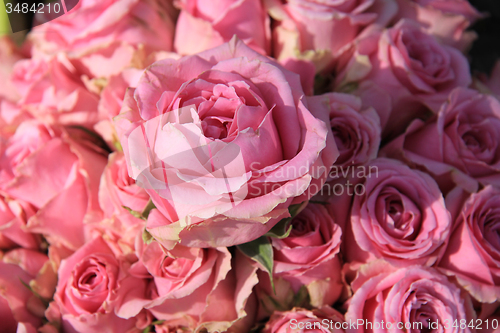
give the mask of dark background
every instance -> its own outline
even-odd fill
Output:
[[[478,33],[479,37],[474,43],[469,53],[471,61],[471,67],[473,71],[483,72],[489,74],[496,60],[500,58],[500,0],[469,0],[471,4],[481,12],[488,12],[490,16],[475,23],[475,24],[470,28]]]

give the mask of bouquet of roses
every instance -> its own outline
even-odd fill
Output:
[[[467,28],[486,17],[466,0],[83,0],[52,20],[49,14],[36,13],[33,27],[20,45],[5,34],[0,40],[0,332],[123,332],[204,333],[367,332],[492,332],[499,327],[500,312],[500,64],[488,75],[471,75],[467,53],[477,35]]]

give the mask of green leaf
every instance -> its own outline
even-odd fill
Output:
[[[126,206],[121,206],[125,209],[135,217],[146,221],[152,209],[156,208],[151,199],[150,199],[148,203],[142,212],[132,210],[132,209]]]
[[[281,239],[288,237],[292,229],[291,222],[292,218],[288,217],[290,218],[285,218],[279,221],[271,230],[267,232],[264,236],[276,238]]]
[[[309,202],[310,201],[305,201],[299,204],[291,205],[289,208],[289,212],[292,218],[296,216],[306,207]]]
[[[273,249],[268,237],[264,236],[250,242],[238,245],[237,246],[240,251],[248,257],[253,260],[261,264],[269,275],[272,288],[274,293],[275,293],[274,283],[273,278]]]
[[[142,215],[142,213],[137,211],[135,211],[130,208],[126,206],[122,206],[124,205],[121,206],[125,209],[135,217],[138,218],[145,220],[146,220]]]
[[[147,205],[143,211],[142,210],[141,216],[145,218],[146,219],[148,218],[149,214],[152,209],[156,208],[154,204],[151,199],[150,199]]]
[[[142,235],[142,239],[145,244],[150,244],[154,239],[154,237],[145,229],[144,228]]]

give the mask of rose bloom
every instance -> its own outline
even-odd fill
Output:
[[[27,221],[30,218],[34,215],[36,211],[33,206],[25,202],[8,198],[0,194],[0,250],[5,250],[17,247],[21,247],[29,249],[36,249],[39,247],[41,240],[40,236],[29,232],[26,227]]]
[[[262,332],[265,333],[292,333],[296,332],[327,333],[343,333],[342,324],[344,321],[343,315],[336,310],[328,306],[324,306],[316,309],[310,310],[295,308],[290,311],[282,312],[275,312],[270,318]]]
[[[11,79],[21,97],[17,104],[25,109],[35,117],[49,124],[82,125],[89,127],[93,125],[98,119],[97,107],[98,101],[98,96],[87,89],[79,73],[64,55],[60,55],[47,59],[28,59],[18,61],[14,67]]]
[[[69,257],[63,260],[58,271],[58,281],[53,306],[57,307],[61,315],[61,324],[64,332],[140,332],[140,328],[136,328],[136,322],[140,318],[132,318],[125,316],[121,317],[117,314],[129,305],[129,300],[133,300],[144,294],[146,286],[146,281],[129,275],[127,271],[127,262],[122,261],[110,248],[102,238],[95,238],[86,244]]]
[[[338,153],[334,141],[325,124],[308,110],[298,76],[286,70],[269,58],[261,56],[236,38],[229,43],[195,56],[189,56],[179,60],[165,59],[154,64],[146,70],[136,89],[129,89],[120,115],[115,118],[115,124],[127,161],[130,176],[146,189],[157,208],[149,214],[147,230],[169,250],[177,243],[192,247],[227,246],[248,242],[264,234],[281,219],[289,216],[288,206],[307,200],[318,191]]]
[[[42,324],[43,314],[45,307],[40,299],[27,287],[37,274],[47,260],[47,256],[41,253],[32,250],[24,249],[18,249],[5,253],[0,263],[0,316],[2,328],[2,332],[10,333],[21,332],[36,332],[36,329]]]
[[[444,250],[450,231],[451,226],[450,215],[446,208],[443,197],[435,181],[428,175],[422,172],[411,169],[398,161],[386,159],[376,159],[366,166],[366,175],[357,179],[349,179],[353,182],[355,195],[351,196],[345,195],[340,200],[352,200],[350,210],[345,208],[344,203],[339,206],[339,199],[335,195],[331,197],[329,208],[333,216],[338,216],[342,213],[347,214],[347,224],[344,230],[343,249],[344,258],[348,262],[356,262],[365,263],[376,258],[381,258],[395,265],[410,265],[414,264],[429,265],[434,264]]]
[[[338,55],[357,38],[360,33],[370,27],[385,26],[395,14],[397,10],[396,1],[366,0],[342,0],[338,1],[332,0],[328,1],[308,0],[290,0],[284,1],[272,0],[267,3],[270,15],[276,20],[273,30],[273,38],[274,54],[278,60],[297,57],[314,60],[317,71],[330,68]]]
[[[175,11],[170,1],[136,0],[106,0],[102,1],[86,0],[80,0],[68,13],[41,25],[34,27],[28,38],[33,44],[33,53],[35,58],[43,57],[64,51],[81,72],[93,77],[107,77],[116,74],[133,63],[140,52],[150,53],[156,51],[171,51],[174,29],[173,18]]]
[[[419,266],[413,266],[394,270],[387,264],[379,261],[362,268],[356,279],[351,284],[354,294],[348,302],[348,309],[345,315],[346,321],[355,322],[361,319],[365,320],[363,325],[348,328],[345,332],[415,332],[430,331],[453,332],[471,332],[471,329],[467,326],[472,318],[473,310],[469,302],[461,297],[459,288],[447,280],[446,276],[439,274],[435,269]],[[411,327],[401,328],[399,323],[410,323]],[[429,322],[437,325],[429,327]],[[453,326],[456,320],[458,325]],[[463,322],[467,323],[460,327]]]
[[[419,22],[425,29],[428,32],[447,44],[465,51],[477,36],[474,32],[464,31],[478,19],[483,17],[467,0],[396,0],[398,4],[398,12],[395,18],[397,20],[404,18],[410,19]]]
[[[108,245],[115,246],[123,253],[133,253],[137,236],[141,234],[145,226],[145,221],[142,219],[133,215],[127,208],[137,213],[143,212],[149,201],[149,196],[144,189],[138,186],[133,179],[128,176],[127,166],[124,157],[123,153],[117,152],[108,155],[108,163],[104,169],[100,180],[99,189],[99,205],[103,214],[96,214],[93,218],[93,223],[88,227],[93,231],[107,239]]]
[[[285,294],[273,295],[273,291],[270,285],[268,274],[261,271],[259,275],[260,281],[258,294],[266,312],[272,313],[276,308],[275,304],[280,304],[285,308],[291,308],[294,304],[286,304],[304,286],[308,292],[311,305],[317,307],[335,303],[343,290],[341,271],[340,249],[341,229],[333,220],[326,208],[320,204],[309,203],[291,222],[291,231],[288,237],[282,239],[272,238],[274,265],[273,276],[276,291],[285,290]]]
[[[500,102],[493,97],[479,93],[473,90],[457,89],[451,93],[447,101],[442,105],[438,115],[426,123],[419,120],[414,121],[404,134],[385,147],[382,153],[386,156],[392,156],[404,159],[423,168],[433,176],[445,193],[457,184],[471,192],[477,191],[477,182],[484,184],[500,185]]]
[[[0,156],[0,188],[8,197],[31,206],[37,213],[28,218],[26,228],[29,232],[42,233],[51,244],[62,244],[75,250],[84,244],[84,218],[100,211],[97,194],[98,190],[99,179],[106,162],[105,154],[89,140],[77,137],[81,131],[47,126],[33,120],[24,122],[18,127],[14,135],[7,141],[5,150]]]
[[[166,327],[181,326],[187,330],[198,331],[203,328],[225,332],[247,332],[253,324],[256,305],[252,289],[257,283],[256,268],[252,266],[248,259],[239,254],[233,257],[226,248],[210,248],[206,249],[177,246],[172,251],[165,251],[158,242],[154,241],[146,245],[142,242],[136,247],[141,262],[135,263],[131,271],[137,276],[144,278],[153,278],[149,290],[149,297],[142,300],[137,300],[134,304],[139,304],[148,309],[159,320],[165,320]],[[138,311],[139,307],[135,307],[130,311]]]
[[[330,177],[339,177],[338,168],[341,171],[348,168],[366,164],[377,157],[378,150],[380,143],[380,122],[376,111],[372,108],[363,109],[361,99],[353,95],[340,93],[329,93],[324,95],[308,97],[308,102],[311,108],[317,108],[322,115],[325,122],[330,125],[339,152],[339,156],[335,162]]]
[[[500,226],[500,190],[491,186],[487,187],[477,193],[473,193],[460,208],[462,202],[459,197],[449,194],[446,201],[451,206],[459,208],[455,217],[454,228],[450,238],[449,244],[443,257],[439,264],[447,273],[456,277],[458,282],[473,296],[481,302],[491,303],[500,300],[500,274],[498,267],[500,260],[500,248],[497,230]]]
[[[179,54],[186,55],[195,54],[220,45],[230,40],[235,35],[245,42],[248,46],[262,54],[269,54],[270,48],[270,19],[261,1],[249,0],[221,0],[208,2],[201,0],[176,0],[174,4],[181,9],[176,25],[174,47]]]
[[[374,107],[379,115],[383,131],[382,137],[389,137],[401,133],[411,120],[417,117],[425,117],[428,113],[437,112],[452,90],[457,87],[467,87],[471,82],[471,77],[468,62],[464,55],[454,48],[440,44],[436,38],[426,33],[414,22],[402,20],[393,27],[385,30],[381,33],[377,32],[370,34],[357,43],[353,52],[347,52],[337,82],[337,90],[354,84],[356,94],[361,96],[364,105],[369,105]]]

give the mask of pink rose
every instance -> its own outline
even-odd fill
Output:
[[[419,266],[413,266],[396,270],[387,265],[380,262],[376,262],[361,270],[359,276],[352,282],[353,295],[348,304],[348,309],[345,315],[346,321],[355,322],[363,319],[363,324],[348,328],[346,332],[409,332],[420,331],[469,332],[473,331],[467,326],[472,318],[471,314],[472,306],[466,300],[462,299],[459,288],[447,280],[447,278],[433,269]],[[454,326],[455,320],[458,324]]]
[[[211,248],[205,249],[176,246],[172,251],[165,251],[158,242],[154,241],[149,244],[138,247],[140,262],[134,265],[133,271],[139,276],[154,278],[149,288],[150,292],[149,299],[143,300],[141,304],[146,308],[159,320],[165,320],[172,326],[179,325],[197,332],[203,328],[207,328],[211,333],[215,330],[235,332],[245,332],[253,325],[253,316],[255,312],[255,304],[252,293],[252,289],[258,282],[255,268],[251,264],[248,259],[239,255],[232,257],[227,248]]]
[[[12,75],[12,81],[21,97],[18,103],[19,107],[24,108],[35,117],[47,123],[52,124],[56,123],[60,124],[81,125],[91,127],[98,119],[97,107],[98,96],[87,89],[80,75],[65,56],[61,54],[50,59],[30,59],[18,61],[15,66]]]
[[[181,10],[176,26],[175,39],[174,45],[177,52],[183,55],[195,54],[220,45],[230,40],[235,34],[250,47],[262,54],[269,54],[270,48],[270,20],[261,1],[249,0],[221,0],[209,2],[201,0],[176,0],[175,3]]]
[[[262,332],[265,333],[293,333],[298,332],[323,333],[344,333],[342,326],[346,327],[343,315],[336,310],[328,306],[323,306],[323,307],[311,310],[296,308],[290,311],[282,312],[275,312],[270,318]]]
[[[330,125],[340,155],[335,162],[333,168],[330,173],[330,178],[338,178],[343,170],[349,168],[365,164],[377,157],[378,150],[380,143],[380,121],[376,112],[372,107],[363,109],[361,99],[352,95],[340,93],[331,93],[323,95],[310,97],[308,99],[309,106],[322,112],[325,122]]]
[[[143,71],[135,68],[128,68],[123,70],[120,74],[110,77],[106,85],[101,92],[97,108],[100,121],[95,124],[94,128],[98,134],[100,134],[109,146],[114,149],[120,150],[118,138],[112,123],[112,119],[119,114],[121,109],[127,88],[136,86]]]
[[[105,331],[114,332],[141,332],[136,326],[137,318],[121,317],[117,315],[121,308],[129,305],[128,300],[136,298],[145,293],[146,281],[130,276],[127,271],[127,263],[115,255],[102,238],[95,238],[76,251],[73,255],[63,260],[58,272],[58,281],[54,301],[61,314],[61,324],[64,332],[101,332]]]
[[[26,226],[28,231],[43,234],[51,244],[62,244],[74,250],[84,244],[84,218],[100,211],[97,194],[99,179],[106,162],[106,158],[103,153],[89,141],[81,139],[76,140],[71,137],[81,133],[81,130],[66,130],[62,128],[48,127],[36,121],[29,121],[21,124],[14,135],[8,140],[6,148],[0,158],[0,189],[9,197],[32,206],[37,213],[29,218]]]
[[[69,13],[49,22],[35,27],[28,37],[34,46],[33,50],[35,58],[51,55],[64,51],[74,62],[81,72],[93,77],[107,77],[120,73],[123,68],[129,67],[137,56],[138,51],[148,54],[155,51],[170,51],[172,47],[173,33],[174,29],[173,18],[175,12],[170,1],[110,0],[99,1],[87,0],[80,0]]]
[[[40,236],[29,232],[26,227],[28,219],[35,215],[36,211],[33,206],[23,201],[10,199],[0,195],[0,250],[4,250],[16,247],[20,247],[32,249],[38,249],[41,241]]]
[[[464,31],[478,19],[483,16],[466,0],[396,0],[399,8],[398,13],[396,16],[396,21],[403,18],[411,19],[420,23],[425,29],[428,32],[447,44],[463,50],[467,49],[476,37],[475,32]]]
[[[276,21],[273,30],[273,36],[274,54],[279,61],[290,57],[308,59],[315,61],[317,71],[331,68],[336,57],[358,37],[363,30],[377,26],[383,27],[390,21],[397,11],[396,1],[388,0],[349,0],[329,1],[307,0],[288,0],[284,1],[273,0],[267,1],[270,14]]]
[[[277,295],[273,295],[267,273],[260,272],[259,297],[266,311],[271,313],[276,308],[275,304],[280,304],[286,309],[298,304],[289,304],[290,300],[304,287],[309,296],[311,306],[316,307],[335,303],[343,290],[341,271],[340,249],[341,229],[334,221],[327,210],[323,205],[311,203],[295,217],[291,221],[291,231],[289,236],[283,239],[275,238],[271,239],[274,255],[274,268],[273,275]],[[285,290],[286,294],[282,295],[277,291]]]
[[[481,302],[490,303],[500,300],[500,272],[498,272],[498,266],[500,262],[500,249],[498,235],[496,231],[500,222],[500,190],[491,186],[488,186],[479,192],[471,195],[465,202],[455,216],[454,229],[450,238],[449,244],[443,257],[439,264],[448,274],[455,276],[457,280],[470,294]],[[450,194],[447,198],[447,203],[454,206],[461,207],[461,201]]]
[[[362,169],[357,171],[357,179],[349,179],[353,184],[352,190],[356,193],[352,196],[344,195],[342,200],[348,199],[347,205],[351,204],[351,210],[340,209],[347,217],[347,224],[344,230],[343,249],[344,258],[348,262],[357,262],[366,263],[376,258],[380,258],[397,265],[408,265],[417,264],[430,266],[435,263],[443,252],[447,242],[451,227],[450,215],[446,208],[443,197],[435,181],[427,174],[410,168],[395,160],[383,159],[376,159]],[[330,210],[336,217],[339,205],[338,197],[333,195],[330,202]]]
[[[435,113],[439,110],[440,105],[445,102],[450,92],[457,87],[467,87],[471,82],[470,72],[468,62],[464,55],[454,48],[439,44],[436,38],[424,32],[421,27],[413,22],[402,20],[393,27],[381,33],[375,33],[371,34],[359,42],[352,58],[351,53],[343,72],[339,77],[337,84],[338,90],[353,84],[357,87],[356,94],[360,94],[364,105],[373,106],[379,114],[384,137],[399,134],[414,118],[425,117],[429,110]]]
[[[28,287],[39,271],[47,260],[47,256],[41,253],[32,250],[22,249],[16,249],[5,254],[0,262],[0,317],[2,320],[2,332],[17,332],[22,332],[18,329],[23,326],[30,332],[36,332],[36,328],[41,326],[45,307],[42,301]]]
[[[416,119],[404,134],[385,147],[382,153],[387,156],[393,156],[404,159],[425,169],[434,177],[444,192],[448,191],[457,184],[471,192],[477,191],[477,182],[484,184],[500,185],[500,102],[491,96],[481,94],[473,90],[457,89],[451,93],[447,100],[441,107],[437,116],[426,123]]]
[[[3,35],[5,36],[0,36],[0,79],[2,82],[2,88],[0,91],[0,101],[4,98],[12,101],[16,101],[20,97],[13,86],[9,79],[11,75],[14,64],[18,61],[24,58],[21,52],[8,35]]]
[[[128,175],[127,167],[123,153],[116,152],[109,155],[108,163],[104,169],[101,178],[99,186],[99,204],[103,213],[95,216],[92,224],[88,226],[93,235],[100,235],[108,241],[108,245],[117,247],[117,251],[125,254],[134,252],[136,237],[142,233],[145,226],[145,221],[139,217],[133,215],[131,211],[135,214],[139,214],[144,211],[149,201],[149,196],[144,189],[138,186]]]
[[[250,49],[238,39],[233,39],[230,43],[194,56],[185,57],[178,61],[167,59],[154,64],[146,70],[136,89],[129,89],[120,115],[115,118],[115,123],[126,158],[130,176],[148,192],[157,208],[149,214],[147,230],[169,250],[177,243],[192,247],[227,246],[244,243],[260,237],[280,220],[289,216],[288,206],[307,200],[320,189],[337,154],[335,144],[324,122],[314,117],[307,108],[298,76],[284,69],[280,65]]]

